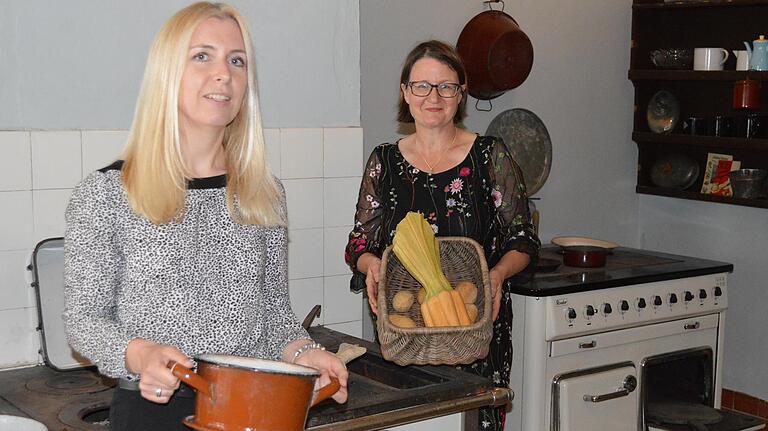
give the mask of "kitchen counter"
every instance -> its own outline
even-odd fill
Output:
[[[620,247],[615,249],[607,257],[606,266],[601,268],[578,268],[561,265],[553,272],[540,272],[531,277],[516,277],[512,279],[512,293],[525,296],[543,297],[615,287],[706,275],[733,271],[733,264],[690,257],[638,249]],[[552,246],[541,248],[540,257],[562,261],[562,256],[558,253],[559,247]]]
[[[328,399],[310,410],[306,426],[308,430],[372,430],[475,409],[485,406],[509,404],[512,394],[510,390],[494,388],[491,381],[447,366],[400,366],[382,359],[378,345],[322,327],[312,327],[310,331],[311,337],[335,352],[341,342],[361,345],[368,349],[366,354],[348,364],[350,373],[348,402],[342,405]]]

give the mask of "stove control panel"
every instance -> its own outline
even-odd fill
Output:
[[[669,320],[705,313],[718,312],[727,309],[727,274],[718,274],[612,288],[549,297],[545,298],[546,302],[546,339],[553,340]]]

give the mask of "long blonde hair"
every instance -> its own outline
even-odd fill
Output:
[[[255,55],[245,20],[233,7],[219,3],[199,2],[182,9],[166,22],[156,36],[150,50],[138,99],[133,123],[123,155],[122,179],[132,210],[158,225],[183,218],[188,175],[181,153],[178,107],[179,88],[187,58],[188,46],[194,31],[201,22],[211,17],[235,20],[243,36],[247,59],[248,83],[242,106],[233,121],[226,127],[223,141],[227,171],[227,205],[234,220],[246,224],[269,225],[286,225],[286,218],[281,193],[275,180],[267,168],[256,81]]]

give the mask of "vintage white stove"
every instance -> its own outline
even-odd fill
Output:
[[[517,396],[507,420],[506,430],[558,431],[609,430],[613,431],[678,430],[745,431],[763,429],[764,424],[757,418],[720,410],[724,324],[727,306],[727,275],[733,268],[731,264],[619,247],[609,256],[606,267],[592,269],[559,267],[556,272],[537,274],[533,279],[516,284],[513,290],[514,315],[513,336],[514,353],[511,386]],[[559,259],[556,249],[544,248],[541,257]]]

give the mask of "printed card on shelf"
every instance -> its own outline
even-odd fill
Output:
[[[732,191],[729,178],[729,173],[740,168],[740,161],[733,161],[733,156],[729,155],[713,153],[709,153],[705,170],[701,193],[722,196],[732,196]]]

